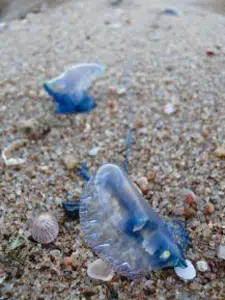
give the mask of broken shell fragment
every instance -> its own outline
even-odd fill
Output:
[[[186,260],[187,267],[185,268],[179,267],[175,267],[174,269],[177,275],[181,278],[185,280],[191,280],[195,278],[196,276],[196,271],[193,265],[190,260]]]
[[[39,243],[43,244],[47,244],[50,243],[55,240],[58,234],[59,230],[58,224],[57,220],[51,215],[46,213],[38,216],[34,218],[33,223],[32,221],[31,232],[32,238]]]
[[[7,147],[2,151],[2,157],[6,166],[17,166],[25,163],[26,161],[25,159],[19,158],[8,158],[8,157],[13,151],[18,149],[24,146],[28,143],[28,140],[24,139],[20,140],[19,140],[13,143]]]
[[[103,261],[104,260],[98,259],[96,260],[90,264],[88,266],[87,272],[88,276],[94,279],[96,279],[104,281],[109,281],[113,278],[114,274],[114,271]]]

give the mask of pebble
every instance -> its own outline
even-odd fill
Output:
[[[212,56],[216,55],[216,52],[214,50],[208,49],[206,51],[207,56]]]
[[[205,213],[205,215],[212,215],[210,214],[214,213],[215,209],[214,205],[210,202],[207,202],[204,209]]]
[[[54,249],[50,251],[50,255],[56,258],[61,258],[61,251],[58,249]]]
[[[170,8],[165,8],[162,13],[166,15],[175,16],[181,16],[181,13],[177,8],[173,7],[168,7]]]
[[[69,154],[65,156],[63,160],[65,165],[67,169],[68,170],[72,170],[76,168],[77,164],[77,162],[73,155]]]
[[[209,131],[207,129],[203,128],[202,133],[201,133],[203,137],[206,137],[204,138],[208,137],[209,133]]]
[[[37,97],[37,92],[34,90],[29,90],[29,94],[28,92],[29,96],[30,97],[34,99]]]
[[[89,149],[88,155],[93,157],[97,155],[100,149],[99,147],[93,147],[90,151]]]
[[[155,181],[156,177],[156,173],[153,169],[152,171],[148,171],[147,173],[147,177],[148,181],[153,182]]]
[[[217,256],[222,259],[225,260],[225,245],[221,244],[220,244],[217,250]]]
[[[120,23],[114,23],[109,26],[113,29],[118,29],[122,27],[122,24]]]
[[[120,96],[125,95],[127,91],[128,90],[124,87],[119,88],[117,90],[117,94]]]
[[[111,0],[108,2],[112,5],[117,5],[122,3],[122,0]]]
[[[143,193],[146,193],[147,192],[149,187],[148,186],[148,181],[146,177],[142,177],[138,179],[137,180],[136,182],[139,187]]]
[[[72,257],[71,256],[67,256],[63,258],[63,264],[66,265],[71,265],[72,263]]]
[[[144,122],[142,120],[138,120],[136,121],[135,122],[135,126],[134,124],[135,129],[139,129],[144,127]]]
[[[225,147],[223,146],[219,147],[215,150],[215,156],[218,158],[225,158]]]
[[[170,115],[176,112],[177,109],[176,108],[173,104],[169,103],[167,103],[164,108],[164,112],[168,115]]]
[[[72,266],[76,267],[82,264],[82,258],[81,254],[78,250],[76,251],[71,254]]]
[[[1,32],[7,28],[7,24],[5,22],[1,22],[0,25],[0,32]]]
[[[209,270],[209,268],[207,262],[203,260],[201,260],[197,262],[197,269],[201,272],[205,272]]]
[[[185,195],[184,203],[191,206],[195,206],[196,204],[196,195],[191,191],[189,192]]]
[[[187,268],[183,268],[177,267],[174,268],[176,274],[181,278],[185,280],[191,280],[195,278],[196,276],[196,271],[193,265],[190,260],[186,260],[187,266]]]
[[[88,276],[94,279],[102,280],[103,281],[109,281],[113,278],[114,274],[114,272],[103,260],[99,259],[96,260],[88,265],[87,272]]]

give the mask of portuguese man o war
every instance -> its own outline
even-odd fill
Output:
[[[47,93],[52,97],[55,104],[55,113],[59,114],[78,113],[82,113],[89,112],[96,107],[96,103],[92,96],[88,92],[88,90],[94,81],[98,78],[103,75],[105,68],[101,65],[92,63],[94,64],[83,64],[75,65],[70,68],[59,76],[50,80],[44,82],[43,86]]]
[[[189,244],[189,240],[181,222],[177,220],[169,220],[162,218],[151,208],[146,200],[131,181],[123,169],[116,165],[111,163],[100,166],[95,175],[91,177],[83,191],[80,198],[80,221],[85,240],[95,253],[111,266],[113,270],[125,276],[132,278],[139,277],[148,273],[152,270],[170,267],[179,268],[188,268],[185,253]]]

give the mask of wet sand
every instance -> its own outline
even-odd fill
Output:
[[[83,1],[69,1],[37,13],[24,14],[18,18],[19,9],[28,9],[26,5],[3,14],[2,21],[8,20],[6,26],[0,30],[0,147],[2,151],[17,140],[27,139],[24,147],[12,153],[12,157],[24,158],[25,162],[15,169],[5,165],[2,158],[0,161],[0,286],[2,299],[125,299],[225,299],[225,261],[223,256],[218,254],[218,247],[225,247],[225,181],[224,177],[225,163],[225,71],[225,17],[190,2],[172,1],[171,5],[176,6],[182,13],[176,17],[160,14],[169,2],[163,0],[157,1],[141,0],[125,1],[119,6],[111,6],[106,0],[87,0]],[[71,155],[76,163],[86,162],[92,174],[105,162],[123,163],[130,102],[134,109],[134,138],[129,165],[129,176],[135,182],[144,176],[149,184],[144,194],[151,206],[164,217],[183,219],[190,238],[190,247],[186,255],[197,268],[198,262],[204,260],[208,266],[205,271],[197,270],[197,276],[193,281],[185,282],[178,278],[172,269],[151,272],[140,281],[132,281],[118,275],[109,283],[92,280],[87,275],[87,267],[96,257],[84,242],[79,220],[68,220],[64,215],[62,203],[71,191],[77,200],[85,183],[75,172],[67,169],[64,160],[66,155]],[[96,83],[91,92],[96,99],[98,105],[94,111],[87,115],[75,115],[63,116],[55,115],[52,101],[42,90],[42,81],[58,75],[68,66],[85,62],[98,62],[108,67],[104,78]],[[50,212],[55,215],[59,223],[60,232],[56,240],[48,246],[37,244],[30,238],[29,225],[34,207],[39,212]],[[11,252],[8,247],[19,237],[23,237],[23,244]],[[71,265],[66,265],[63,259],[68,256],[76,257]],[[90,156],[89,152],[94,146],[100,149],[96,156]],[[125,91],[120,94],[121,86]]]

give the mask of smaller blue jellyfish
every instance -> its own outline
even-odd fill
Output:
[[[93,82],[99,77],[103,75],[105,69],[104,66],[96,64],[81,64],[79,65],[75,65],[66,71],[61,75],[57,77],[50,80],[44,82],[43,86],[47,93],[52,97],[55,104],[55,113],[59,114],[78,113],[82,113],[89,112],[95,108],[96,104],[93,98],[88,92],[88,90]]]

